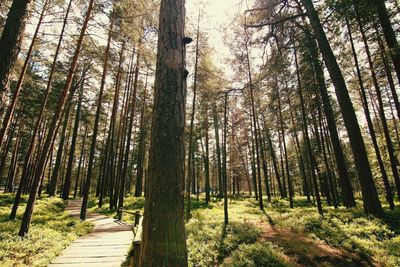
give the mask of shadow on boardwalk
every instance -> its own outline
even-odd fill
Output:
[[[125,261],[132,243],[133,236],[132,229],[130,225],[116,220],[100,214],[88,212],[87,217],[87,221],[91,222],[94,226],[92,231],[88,234],[77,239],[56,258],[51,262],[50,267],[76,267],[80,266],[84,267],[97,266],[108,267],[120,266]],[[70,200],[65,211],[73,216],[79,218],[82,200]]]

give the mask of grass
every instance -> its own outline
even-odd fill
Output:
[[[65,202],[58,198],[39,198],[36,203],[31,227],[28,235],[24,238],[18,237],[18,232],[22,215],[25,207],[25,203],[21,204],[17,215],[17,219],[9,222],[8,218],[14,197],[10,194],[0,194],[0,258],[1,266],[47,266],[53,258],[60,254],[62,250],[78,237],[89,232],[92,226],[89,222],[82,222],[77,219],[73,218],[64,212]],[[25,197],[22,202],[26,202]]]

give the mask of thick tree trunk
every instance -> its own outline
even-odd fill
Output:
[[[145,210],[143,226],[143,238],[140,267],[162,266],[188,266],[185,229],[184,222],[184,183],[185,173],[184,169],[185,149],[184,135],[186,86],[185,49],[183,40],[185,15],[184,0],[162,0],[160,8],[158,50],[155,84],[154,107],[151,142],[150,149],[148,182],[146,184],[146,193]]]
[[[305,7],[317,40],[328,70],[332,79],[347,131],[354,157],[356,167],[359,178],[364,204],[364,208],[365,212],[378,216],[383,216],[383,210],[379,200],[375,184],[372,175],[371,169],[368,161],[368,157],[353,105],[351,101],[347,87],[341,71],[331,47],[326,36],[314,6],[312,0],[302,0],[302,2]]]

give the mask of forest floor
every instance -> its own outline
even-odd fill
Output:
[[[14,195],[10,194],[0,194],[0,266],[4,267],[33,266],[47,266],[51,260],[61,253],[69,244],[80,236],[87,234],[92,228],[92,224],[88,222],[82,222],[78,219],[74,218],[64,211],[66,204],[61,198],[50,198],[43,196],[39,198],[35,207],[32,224],[28,235],[24,238],[18,236],[22,215],[25,209],[26,197],[23,197],[22,202],[19,208],[16,220],[9,221],[9,216],[14,199]]]
[[[386,216],[383,220],[364,215],[361,202],[357,202],[359,207],[351,209],[324,207],[325,217],[320,216],[314,206],[307,202],[305,198],[295,198],[295,209],[290,209],[288,201],[276,198],[272,202],[267,204],[265,211],[259,211],[256,200],[247,196],[239,196],[229,199],[229,226],[223,226],[223,202],[215,199],[208,205],[202,200],[192,199],[192,218],[186,225],[188,240],[189,260],[190,266],[231,266],[235,267],[268,266],[391,266],[400,266],[400,206],[392,211],[386,209]],[[145,199],[130,197],[125,202],[125,209],[134,211],[143,209]],[[106,203],[101,209],[94,207],[95,211],[115,217],[115,212],[109,210]],[[122,219],[132,223],[133,216],[127,215]]]
[[[324,207],[325,217],[319,215],[315,207],[303,198],[295,198],[295,209],[290,209],[288,201],[277,198],[265,205],[265,211],[260,211],[254,198],[246,196],[232,196],[229,202],[229,224],[224,226],[223,202],[214,198],[208,206],[201,197],[200,200],[192,199],[191,219],[186,225],[189,260],[190,266],[227,266],[231,267],[290,266],[400,266],[400,203],[396,203],[398,207],[392,211],[385,207],[386,215],[383,220],[364,215],[361,202],[357,202],[359,207],[351,209]],[[45,266],[75,239],[91,231],[92,225],[88,222],[82,222],[64,212],[65,202],[58,198],[39,198],[35,211],[29,236],[23,239],[17,236],[24,205],[20,207],[17,220],[9,222],[8,217],[13,199],[11,194],[0,194],[0,258],[1,266]],[[124,208],[131,211],[143,210],[144,198],[126,197]],[[107,202],[100,209],[96,205],[96,201],[93,197],[89,202],[90,210],[112,217],[116,216],[115,211],[110,211]],[[124,214],[123,220],[130,223],[134,220],[132,215]]]

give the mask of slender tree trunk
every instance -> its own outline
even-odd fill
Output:
[[[71,65],[69,69],[65,85],[61,95],[58,102],[57,108],[55,112],[49,128],[39,160],[37,165],[37,169],[35,173],[32,186],[31,191],[22,221],[21,226],[19,233],[19,236],[24,236],[28,233],[38,189],[40,180],[46,165],[48,156],[48,152],[52,144],[53,139],[59,127],[59,121],[64,109],[65,103],[72,84],[78,61],[78,59],[82,46],[83,40],[93,8],[94,4],[94,0],[90,0],[87,12],[83,24],[72,61]]]
[[[82,101],[83,95],[84,79],[82,79],[81,87],[80,89],[79,96],[76,113],[73,131],[71,144],[69,154],[68,165],[66,171],[65,180],[62,194],[62,198],[65,200],[69,199],[71,185],[72,173],[73,165],[75,158],[75,151],[78,134],[81,112]]]
[[[141,197],[142,195],[143,188],[144,168],[146,141],[147,129],[145,119],[147,95],[147,75],[146,77],[146,83],[143,94],[141,113],[140,124],[139,147],[138,156],[137,171],[136,180],[135,193],[135,197]]]
[[[304,158],[303,158],[299,140],[297,132],[297,126],[293,112],[293,109],[290,96],[288,96],[288,102],[290,113],[291,118],[292,126],[295,130],[293,132],[294,137],[297,150],[297,152],[299,155],[299,167],[303,182],[303,190],[308,202],[311,202],[310,194],[309,190],[308,179],[305,171],[305,167]]]
[[[94,158],[95,154],[99,123],[100,123],[101,109],[102,104],[105,85],[107,75],[108,61],[112,36],[113,27],[114,19],[112,13],[110,20],[110,27],[108,39],[106,48],[105,53],[105,57],[103,67],[103,72],[102,77],[99,94],[98,96],[97,103],[95,119],[91,143],[88,166],[87,170],[86,179],[83,190],[83,198],[81,210],[80,215],[80,220],[86,220],[86,215],[87,207],[93,173]],[[91,0],[90,6],[92,6],[94,0]]]
[[[62,159],[64,152],[65,141],[66,133],[68,126],[70,110],[70,105],[69,105],[66,110],[65,115],[64,122],[61,134],[58,148],[57,153],[55,164],[54,166],[52,175],[50,179],[50,187],[49,196],[53,196],[54,197],[57,193],[58,178],[59,176],[60,168],[62,164]]]
[[[206,201],[207,205],[211,200],[210,195],[210,179],[209,156],[209,124],[208,109],[208,105],[205,111],[205,154],[204,158],[205,176],[205,185]]]
[[[361,33],[367,58],[375,92],[378,102],[379,116],[381,121],[385,139],[386,142],[386,146],[390,161],[391,165],[392,174],[396,185],[397,193],[398,198],[400,199],[400,179],[399,174],[397,169],[397,165],[398,161],[396,157],[388,126],[385,113],[381,90],[379,84],[378,79],[376,75],[375,68],[369,47],[366,35],[361,21],[359,17],[357,16],[358,25]]]
[[[4,192],[7,193],[12,193],[14,190],[15,180],[16,172],[15,174],[17,163],[19,150],[21,142],[21,138],[20,133],[17,137],[14,147],[10,164],[9,168],[8,177]]]
[[[339,180],[343,199],[343,203],[347,208],[354,207],[356,204],[354,196],[353,189],[351,185],[350,179],[345,161],[345,158],[339,136],[332,106],[327,87],[326,86],[323,69],[318,59],[318,50],[317,46],[315,42],[311,37],[310,32],[306,31],[309,46],[309,50],[311,57],[317,81],[320,91],[321,97],[323,104],[325,116],[327,120],[330,136],[333,147],[336,163],[337,168],[339,176]]]
[[[392,26],[388,12],[385,4],[385,0],[369,0],[369,3],[374,6],[377,12],[379,19],[380,23],[382,27],[386,42],[390,50],[389,54],[392,60],[393,65],[397,75],[400,84],[400,47],[397,40],[396,34]]]
[[[187,198],[186,209],[186,220],[189,221],[191,216],[191,183],[193,178],[192,173],[192,163],[194,166],[193,145],[194,147],[193,141],[193,137],[194,121],[196,109],[197,91],[197,75],[198,71],[199,53],[199,38],[200,16],[199,12],[198,18],[196,42],[195,63],[194,70],[193,91],[192,110],[191,114],[189,134],[188,153],[188,175],[186,183]],[[194,186],[194,182],[192,185]]]
[[[272,198],[271,197],[270,187],[268,179],[268,168],[265,153],[264,143],[262,140],[262,135],[260,130],[259,134],[260,144],[260,154],[263,168],[264,178],[266,190],[268,201],[269,202],[271,203]]]
[[[270,152],[274,169],[278,185],[278,188],[281,198],[284,198],[283,188],[280,175],[278,166],[277,161],[275,150],[273,146],[273,145],[270,132],[266,125],[265,130],[266,136],[269,147]]]
[[[148,182],[146,184],[146,195],[143,228],[143,240],[140,261],[140,266],[144,267],[161,266],[179,266],[184,267],[188,266],[185,229],[184,222],[184,180],[185,176],[184,163],[185,156],[184,127],[186,81],[184,36],[184,0],[162,0],[160,7],[158,49],[155,85],[154,107],[150,150]]]
[[[323,215],[323,211],[320,197],[318,184],[317,177],[315,172],[318,168],[315,158],[312,151],[311,144],[308,132],[308,125],[305,110],[304,100],[300,75],[297,56],[297,52],[295,48],[295,60],[297,79],[298,85],[298,89],[302,114],[302,118],[304,131],[304,136],[306,148],[308,154],[308,158],[310,166],[311,175],[312,179],[312,183],[314,187],[314,192],[317,203],[317,207],[319,214]]]
[[[32,155],[33,157],[34,150],[36,143],[37,136],[39,132],[40,125],[43,119],[45,109],[48,101],[49,95],[58,57],[60,53],[62,41],[63,39],[67,23],[73,0],[70,0],[67,8],[66,13],[63,24],[58,43],[53,60],[45,92],[44,98],[42,102],[39,115],[36,122],[35,128],[33,132],[27,153],[25,159],[20,183],[23,187],[19,187],[15,198],[11,214],[10,215],[10,220],[15,219],[22,192],[22,188],[24,187],[28,179],[28,173]]]
[[[384,184],[386,193],[386,198],[392,210],[394,207],[393,195],[391,189],[391,188],[387,174],[378,144],[372,120],[370,114],[367,97],[366,95],[364,83],[363,81],[358,59],[353,39],[352,33],[348,19],[346,17],[346,23],[348,30],[354,59],[360,88],[359,89],[361,99],[369,131],[378,163],[380,169]]]
[[[215,133],[216,151],[216,155],[217,159],[216,164],[217,164],[218,184],[218,197],[221,199],[223,196],[222,175],[222,170],[221,165],[222,167],[221,158],[221,154],[219,132],[219,125],[217,108],[216,103],[215,103],[213,107],[213,120]]]
[[[16,107],[17,103],[25,77],[29,64],[33,51],[39,32],[41,26],[46,13],[49,0],[47,0],[44,4],[43,8],[41,13],[33,36],[31,42],[30,46],[27,53],[26,58],[21,71],[13,96],[2,122],[2,127],[0,131],[0,147],[2,146],[5,135],[6,135]],[[0,95],[1,91],[2,81],[4,82],[1,76],[4,65],[0,69]],[[0,54],[0,65],[3,65],[3,62],[1,61],[2,53],[1,51]],[[2,50],[1,41],[2,39],[0,39],[0,51]]]
[[[224,119],[223,140],[223,180],[224,200],[224,221],[225,225],[229,225],[228,204],[228,191],[227,186],[228,188],[227,181],[228,176],[227,169],[227,146],[228,116],[228,105],[229,95],[228,97],[229,92],[225,92],[224,103]]]
[[[77,172],[75,185],[74,192],[74,198],[78,197],[77,196],[78,191],[78,187],[81,175],[82,163],[85,152],[85,147],[87,135],[87,127],[85,127],[85,131],[84,136],[82,143],[81,153],[79,161],[78,166]]]
[[[262,194],[261,175],[260,167],[259,146],[259,137],[257,123],[257,115],[255,107],[254,92],[254,90],[252,82],[252,76],[250,62],[250,58],[248,46],[249,38],[246,30],[245,29],[246,40],[245,45],[246,53],[248,78],[250,90],[251,109],[254,131],[256,159],[257,163],[258,183],[258,187],[259,193],[258,191],[259,201],[259,206],[261,210],[264,210],[263,198]]]
[[[290,175],[289,166],[288,154],[286,144],[285,133],[283,120],[281,102],[279,88],[277,88],[278,94],[278,101],[279,117],[280,125],[282,136],[282,140],[284,151],[285,161],[285,165],[288,181],[288,185],[289,197],[290,207],[293,208],[293,189],[292,180]]]
[[[350,142],[361,187],[362,194],[364,202],[364,208],[365,212],[378,216],[383,216],[383,211],[372,175],[371,169],[368,161],[368,157],[353,105],[351,101],[347,87],[341,71],[331,47],[328,41],[314,6],[312,0],[301,0],[306,9],[313,29],[327,67],[332,79],[345,124],[348,134]]]

